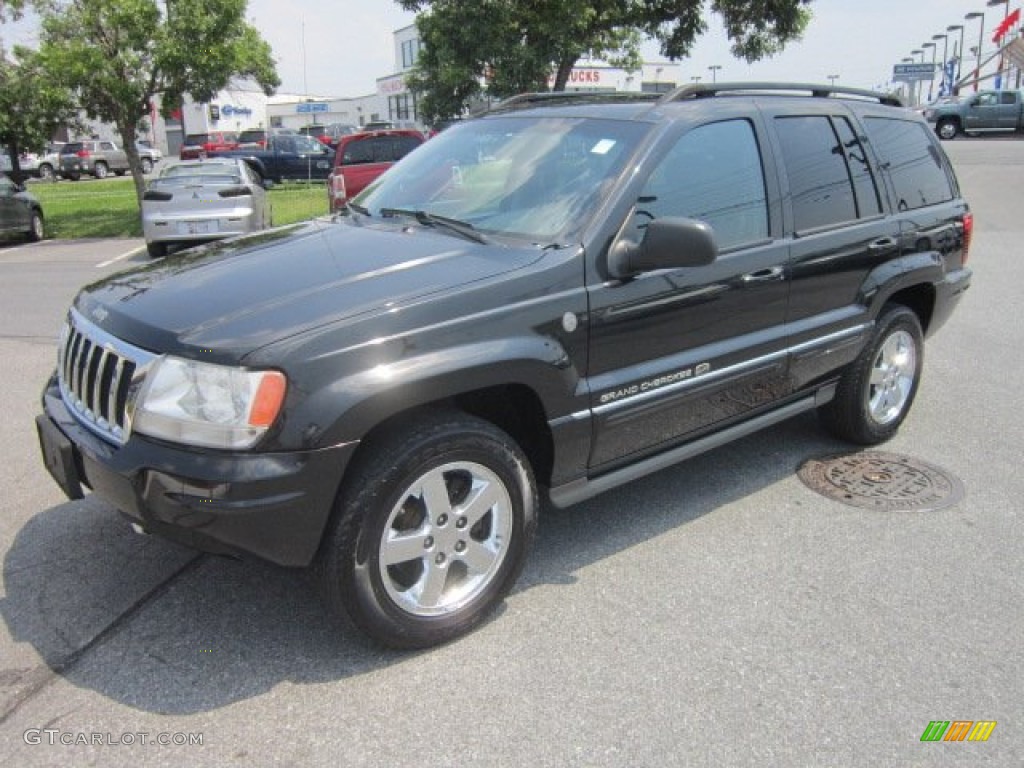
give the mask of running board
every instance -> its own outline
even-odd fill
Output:
[[[591,498],[613,488],[669,467],[679,462],[759,431],[767,427],[789,419],[803,412],[817,408],[832,399],[835,393],[834,383],[807,397],[757,417],[625,467],[594,478],[584,478],[549,490],[549,498],[556,507],[564,508]]]

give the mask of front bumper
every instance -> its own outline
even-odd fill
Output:
[[[81,425],[65,406],[54,377],[43,393],[43,413],[36,418],[43,457],[52,476],[70,498],[80,498],[84,485],[148,531],[203,551],[225,554],[250,554],[286,566],[307,566],[319,547],[345,467],[357,446],[356,442],[324,449],[279,453],[231,453],[184,448],[134,435],[122,446],[111,445]]]

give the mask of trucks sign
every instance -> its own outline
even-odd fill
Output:
[[[936,67],[935,63],[920,63],[898,64],[894,65],[892,80],[897,81],[914,82],[924,80],[931,80],[935,78]]]

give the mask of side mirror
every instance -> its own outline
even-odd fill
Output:
[[[272,179],[268,178],[262,178],[261,185],[264,189],[269,191],[274,187],[275,183]]]
[[[717,257],[718,251],[713,230],[706,222],[693,219],[677,217],[665,217],[649,221],[643,237],[639,245],[623,237],[610,250],[608,265],[611,275],[618,278],[630,277],[643,272],[665,269],[706,266],[712,264]]]

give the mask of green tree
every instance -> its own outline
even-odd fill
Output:
[[[78,112],[73,94],[66,88],[53,81],[44,69],[36,52],[16,46],[13,59],[9,59],[0,52],[0,145],[7,149],[13,162],[12,176],[17,183],[23,181],[18,155],[23,150],[40,151],[51,138],[59,125],[75,124]]]
[[[180,106],[185,93],[201,102],[209,101],[236,76],[253,79],[269,96],[279,84],[270,46],[244,18],[248,0],[134,0],[69,0],[44,14],[40,53],[52,77],[74,90],[87,116],[115,125],[127,155],[140,202],[145,186],[135,142],[139,127],[157,97],[165,114]]]
[[[632,70],[640,65],[639,45],[644,35],[660,42],[662,54],[673,60],[687,56],[696,38],[707,29],[704,0],[475,0],[397,0],[403,8],[418,12],[417,25],[423,46],[409,81],[411,89],[420,96],[420,112],[429,120],[459,115],[470,100],[481,95],[486,81],[487,94],[498,99],[524,91],[548,90],[549,77],[555,76],[551,90],[564,90],[572,69],[582,56],[592,56]],[[779,52],[786,43],[799,38],[810,19],[809,0],[711,0],[709,10],[722,18],[735,55],[750,62]]]

